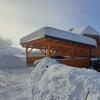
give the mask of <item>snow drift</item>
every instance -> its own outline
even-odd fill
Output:
[[[76,68],[70,67],[62,64],[58,64],[55,62],[51,60],[53,59],[48,58],[44,58],[36,67],[33,71],[31,75],[32,79],[32,83],[33,87],[32,90],[33,100],[100,100],[100,74],[97,72],[93,70],[85,69]]]

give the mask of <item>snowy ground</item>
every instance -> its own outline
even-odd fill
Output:
[[[0,100],[32,100],[31,89],[31,82],[29,74],[24,72],[26,70],[21,70],[20,72],[23,72],[19,74],[19,71],[18,74],[16,71],[15,75],[13,72],[13,74],[11,73],[7,73],[7,70],[6,72],[0,71]]]
[[[13,65],[15,67],[4,67],[4,68],[0,66],[0,100],[100,100],[100,75],[98,72],[91,70],[75,68],[71,67],[61,64],[59,64],[55,61],[49,58],[43,58],[45,59],[41,60],[39,64],[34,68],[29,68],[22,66],[18,67]],[[18,59],[17,59],[18,61],[20,60]],[[14,58],[16,58],[15,56]]]
[[[32,100],[32,94],[31,90],[32,91],[30,74],[32,70],[32,68],[27,68],[22,66],[21,65],[19,69],[19,67],[18,63],[17,65],[14,65],[10,67],[9,64],[7,69],[7,66],[3,68],[4,67],[0,66],[0,100]],[[17,66],[18,64],[18,68]]]
[[[32,100],[32,94],[31,90],[32,92],[31,81],[30,74],[33,69],[31,68],[27,68],[25,62],[26,61],[21,58],[23,58],[20,51],[15,48],[11,47],[7,48],[0,48],[0,100]]]

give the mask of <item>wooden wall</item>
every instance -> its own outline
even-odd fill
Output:
[[[58,60],[59,62],[70,66],[82,68],[89,68],[91,63],[89,58],[84,58],[86,59],[80,58],[81,59],[74,58],[74,59],[60,60]]]
[[[92,49],[91,56],[94,57],[99,57],[100,59],[100,48],[94,48],[96,49]]]

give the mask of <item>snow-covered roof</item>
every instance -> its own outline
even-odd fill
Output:
[[[41,29],[34,32],[22,38],[20,42],[23,43],[31,41],[37,39],[47,36],[51,36],[57,38],[71,41],[80,43],[89,45],[96,46],[97,45],[95,40],[91,38],[81,35],[75,34],[74,33],[65,31],[50,27],[45,27],[41,28]]]
[[[93,35],[100,36],[100,33],[91,26],[89,24],[88,26],[77,28],[73,29],[71,32],[79,34],[86,34]]]

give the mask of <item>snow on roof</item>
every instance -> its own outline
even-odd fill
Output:
[[[92,26],[88,25],[88,26],[77,28],[76,28],[71,31],[72,33],[83,34],[87,34],[100,36],[100,33],[93,28]]]
[[[97,45],[95,40],[88,37],[76,34],[73,34],[75,33],[65,31],[50,27],[45,27],[41,28],[41,29],[34,32],[22,38],[20,42],[23,43],[37,39],[47,36],[50,36],[61,39],[68,40],[75,42],[78,42],[84,44],[95,46]]]

